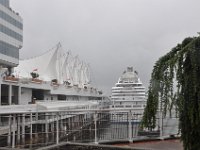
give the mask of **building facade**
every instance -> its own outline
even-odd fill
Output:
[[[19,49],[23,48],[22,47],[23,41],[23,23],[22,19],[19,15],[19,14],[13,11],[10,7],[10,5],[9,0],[0,0],[0,66],[8,68],[11,74],[12,72],[12,68],[17,66],[19,62]]]

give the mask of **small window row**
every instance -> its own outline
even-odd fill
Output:
[[[1,10],[0,11],[0,18],[1,18],[13,25],[22,30],[23,28],[23,24],[12,17]]]
[[[0,53],[4,54],[5,55],[19,59],[19,52],[18,48],[6,43],[2,41],[0,41]]]
[[[0,25],[0,32],[1,32],[8,35],[9,36],[13,37],[13,38],[17,39],[17,40],[22,42],[23,40],[22,34],[21,36],[19,33],[17,33],[14,31],[8,28],[1,24]]]

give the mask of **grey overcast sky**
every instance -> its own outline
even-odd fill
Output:
[[[110,93],[110,90],[127,66],[132,66],[139,72],[139,76],[147,88],[153,66],[156,60],[167,52],[178,43],[180,43],[185,37],[192,36],[196,36],[200,29],[200,0],[10,0],[11,7],[22,16],[24,25],[24,45],[20,52],[20,57],[25,58],[38,55],[48,50],[60,41],[64,49],[71,50],[73,55],[79,55],[80,59],[90,63],[92,70],[92,76],[93,82],[98,88],[103,89],[105,93]]]

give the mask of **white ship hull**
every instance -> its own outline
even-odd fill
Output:
[[[119,109],[130,109],[131,111],[131,122],[140,123],[143,115],[144,109],[146,105],[146,95],[145,88],[140,80],[136,71],[133,71],[133,68],[128,66],[127,71],[125,71],[119,79],[118,81],[112,89],[112,95],[111,99],[112,103],[111,108],[116,110]],[[117,111],[115,112],[111,112],[112,116],[114,116],[111,120],[114,122],[128,122],[126,121],[130,119],[127,118],[128,115],[126,114],[127,115],[123,115],[123,113],[129,113],[127,112],[121,112]],[[126,118],[124,117],[125,116],[126,116]]]
[[[124,124],[128,124],[130,122],[133,124],[135,124],[140,123],[142,118],[137,115],[133,114],[132,113],[131,118],[129,121],[128,114],[127,116],[128,112],[122,112],[124,113],[120,112],[121,113],[117,112],[110,112],[111,116],[110,119],[111,123],[115,123],[120,124],[120,123]]]

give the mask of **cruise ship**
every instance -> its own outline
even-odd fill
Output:
[[[131,112],[134,120],[135,121],[139,122],[141,120],[146,104],[146,95],[145,88],[143,85],[143,84],[138,76],[138,72],[133,70],[133,67],[127,67],[127,70],[123,72],[123,73],[114,87],[112,87],[111,105],[112,109],[116,110],[119,109],[123,109],[125,110],[126,108],[130,110],[131,108]],[[124,116],[118,113],[117,117],[119,121],[120,119],[119,115],[120,116]],[[124,118],[121,118],[121,122],[123,119]],[[114,117],[115,119],[113,120],[116,120],[116,117]]]

